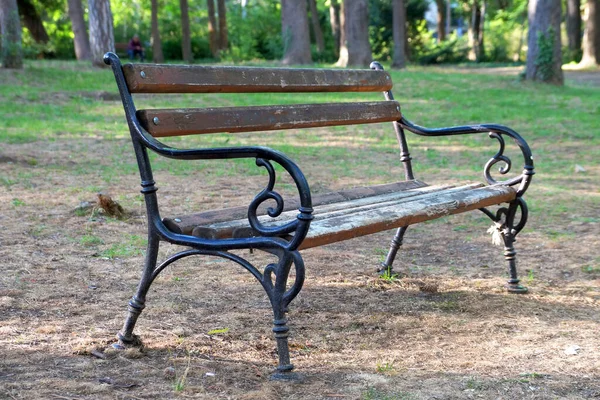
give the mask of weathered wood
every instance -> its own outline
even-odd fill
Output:
[[[247,218],[248,210],[247,206],[238,206],[217,210],[213,210],[190,215],[177,216],[172,218],[164,218],[163,221],[168,228],[176,233],[192,234],[195,227],[202,226],[206,226],[222,222]],[[315,195],[312,198],[313,207],[315,207],[373,196],[419,188],[428,186],[424,183],[417,180],[411,180],[385,184],[354,188],[336,192],[332,192]],[[301,203],[296,199],[285,201],[283,212],[298,209]],[[257,210],[257,215],[267,215],[268,203],[262,203]]]
[[[441,217],[514,200],[517,194],[513,188],[504,186],[484,186],[479,183],[457,187],[445,186],[426,186],[402,191],[369,196],[315,206],[314,217],[308,234],[300,248],[310,248],[403,226],[409,225]],[[253,232],[246,218],[234,219],[231,213],[229,221],[209,222],[210,216],[196,216],[198,221],[203,218],[206,223],[192,231],[195,236],[216,238],[253,236]],[[295,218],[296,210],[286,210],[276,219],[264,215],[258,218],[265,226],[274,226]],[[189,227],[185,230],[189,232]]]
[[[373,92],[390,90],[393,86],[389,73],[384,71],[366,70],[305,69],[238,67],[185,66],[174,65],[125,64],[123,70],[130,93],[236,93],[269,92]]]
[[[156,137],[176,136],[222,132],[246,132],[345,125],[398,121],[401,117],[400,106],[396,101],[341,103],[295,105],[232,107],[193,109],[166,109],[138,110],[137,116],[142,126],[152,135]]]

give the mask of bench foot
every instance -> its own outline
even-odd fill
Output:
[[[302,383],[304,380],[304,376],[300,374],[293,372],[281,372],[277,370],[277,371],[271,374],[269,378],[269,380],[274,381],[282,381],[294,383]]]
[[[403,238],[407,228],[406,226],[398,229],[394,237],[391,242],[389,251],[384,262],[383,261],[377,271],[380,275],[384,275],[390,277],[392,276],[393,263],[399,249],[403,242]]]
[[[505,285],[507,292],[515,294],[524,294],[528,293],[528,288],[517,283],[518,284],[511,284],[510,282]]]

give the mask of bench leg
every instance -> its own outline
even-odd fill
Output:
[[[289,329],[286,316],[288,304],[294,299],[299,292],[303,284],[304,278],[304,267],[302,259],[298,252],[285,252],[279,256],[280,258],[277,265],[272,264],[266,268],[263,278],[263,286],[271,302],[274,318],[272,330],[276,339],[279,362],[275,372],[269,377],[274,380],[298,381],[302,379],[299,375],[292,372],[294,366],[291,364],[289,351],[288,336]],[[290,289],[287,289],[287,283],[290,270],[292,264],[294,264],[296,273],[295,280]]]
[[[516,263],[516,252],[514,248],[514,243],[518,234],[526,224],[528,216],[528,210],[526,202],[522,198],[518,198],[509,204],[508,208],[503,207],[498,210],[495,215],[486,209],[480,209],[495,222],[495,226],[488,232],[499,233],[502,239],[504,246],[504,257],[508,264],[510,277],[506,286],[508,292],[520,294],[527,293],[528,289],[520,284],[518,277]],[[515,217],[520,210],[520,219],[515,224]]]
[[[505,232],[503,232],[504,248],[504,257],[508,264],[510,276],[506,286],[508,292],[512,293],[521,294],[527,293],[528,289],[520,284],[520,280],[518,278],[516,263],[516,252],[513,246],[515,239],[514,229],[505,229]]]
[[[140,345],[139,338],[132,333],[138,318],[145,306],[146,295],[153,280],[153,274],[156,267],[159,245],[159,237],[150,235],[148,243],[143,274],[137,289],[136,293],[131,299],[128,304],[128,314],[122,329],[117,335],[119,342],[115,347],[118,347],[121,343],[127,345]]]
[[[399,228],[391,242],[389,251],[384,262],[382,262],[378,270],[379,274],[382,275],[392,276],[393,263],[399,249],[402,244],[404,235],[407,229],[407,225]]]

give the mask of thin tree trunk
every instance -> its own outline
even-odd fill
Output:
[[[344,67],[351,65],[354,66],[368,66],[372,60],[372,54],[369,39],[369,33],[368,29],[369,25],[368,7],[367,0],[344,0],[342,4],[341,21],[342,35],[340,49],[340,56],[336,65]]]
[[[480,45],[479,44],[481,12],[479,5],[479,0],[473,0],[471,8],[471,14],[469,34],[469,45],[470,49],[469,51],[468,58],[473,61],[477,60],[477,52],[476,48]]]
[[[158,21],[158,0],[151,0],[151,32],[152,38],[153,60],[154,63],[160,63],[164,62],[164,57],[162,49],[162,45],[159,28]]]
[[[560,32],[561,8],[561,4],[560,0],[530,0],[528,8],[529,29],[528,40],[528,49],[526,71],[526,79],[561,85],[563,84],[563,75],[561,67],[562,62]]]
[[[579,65],[583,67],[592,67],[600,64],[600,13],[598,9],[598,0],[587,0],[586,13],[587,16],[585,26],[585,31],[583,41],[583,54],[582,59]]]
[[[582,43],[581,36],[582,21],[580,8],[581,6],[581,0],[567,0],[567,8],[566,23],[569,54],[570,58],[574,59],[578,57],[581,50]]]
[[[215,12],[214,0],[207,0],[208,18],[209,43],[209,47],[212,55],[215,58],[217,58],[219,54],[219,39],[217,29],[217,22]]]
[[[315,0],[308,0],[310,10],[312,26],[316,45],[318,53],[322,53],[325,51],[325,47],[322,29],[320,24],[318,12]]]
[[[475,49],[476,57],[476,61],[479,62],[483,61],[485,58],[485,49],[484,45],[485,27],[486,8],[487,8],[486,0],[482,0],[481,3],[480,15],[479,24],[479,34]]]
[[[191,44],[190,26],[188,10],[188,4],[187,0],[179,0],[180,4],[182,27],[182,54],[183,60],[187,63],[193,63],[193,58]]]
[[[92,59],[92,65],[99,67],[108,67],[103,61],[104,54],[109,51],[114,52],[114,44],[113,21],[109,0],[88,0],[89,18],[90,44]]]
[[[312,58],[310,50],[310,40],[306,2],[295,0],[281,0],[282,35],[284,46],[284,54],[282,64],[307,64],[312,62]]]
[[[393,37],[394,45],[392,67],[395,68],[405,68],[406,64],[405,44],[406,42],[406,8],[403,0],[393,0],[392,5],[393,19],[392,17],[393,25]]]
[[[17,4],[16,0],[0,0],[0,29],[1,39],[0,58],[3,68],[20,69],[23,67],[22,55],[22,48],[21,27]]]
[[[435,0],[437,7],[437,24],[438,44],[446,39],[445,29],[446,21],[445,4],[445,0]]]
[[[29,31],[33,39],[38,43],[46,44],[49,40],[49,37],[45,29],[41,19],[33,3],[29,0],[17,0],[17,4],[19,13],[25,26]]]
[[[330,5],[329,9],[331,30],[334,41],[334,47],[336,56],[339,56],[341,31],[340,26],[341,26],[340,21],[340,5],[338,0],[330,0]]]
[[[226,9],[225,0],[217,0],[218,11],[219,35],[219,50],[223,51],[227,50],[228,46],[228,35],[226,13]]]
[[[76,58],[78,60],[84,60],[88,61],[92,58],[89,38],[84,18],[84,13],[81,0],[68,0],[68,11],[74,37],[74,43]]]

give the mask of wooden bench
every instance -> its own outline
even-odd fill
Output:
[[[393,99],[391,77],[377,62],[366,70],[265,68],[134,64],[122,65],[116,55],[107,52],[104,61],[112,67],[121,96],[139,167],[148,220],[148,244],[144,270],[137,292],[130,301],[126,321],[118,336],[121,345],[134,344],[138,341],[132,330],[144,306],[148,289],[158,274],[174,261],[192,255],[211,255],[231,260],[249,271],[260,283],[269,297],[274,315],[273,330],[277,344],[279,363],[273,378],[287,379],[293,376],[288,347],[287,307],[300,291],[304,281],[304,265],[299,250],[397,228],[388,256],[381,269],[388,274],[408,225],[471,210],[481,210],[495,222],[497,238],[502,238],[510,275],[507,287],[510,292],[522,293],[527,290],[519,284],[513,242],[527,221],[527,206],[522,197],[534,173],[531,151],[520,135],[504,126],[488,124],[429,129],[415,125],[402,116],[399,103]],[[160,141],[162,137],[220,132],[247,132],[386,122],[392,124],[398,139],[405,178],[401,182],[351,189],[312,197],[309,185],[300,168],[284,154],[266,147],[248,146],[221,148],[180,149],[167,146]],[[269,182],[248,206],[208,211],[192,215],[161,217],[148,150],[169,158],[181,160],[251,158],[268,172]],[[483,168],[485,184],[430,185],[414,178],[404,130],[427,136],[486,134],[498,141],[499,149]],[[256,92],[291,93],[324,92],[382,92],[386,99],[376,102],[358,102],[237,107],[136,110],[132,93],[252,93]],[[524,160],[522,172],[498,182],[492,175],[492,167],[499,166],[499,174],[509,173],[511,161],[505,154],[505,138],[510,138],[521,150]],[[279,164],[295,182],[299,198],[286,202],[275,189],[276,175],[274,164]],[[278,262],[259,269],[232,250],[255,249],[276,255]],[[168,242],[186,247],[157,266],[159,242]],[[486,207],[501,205],[494,213]]]

